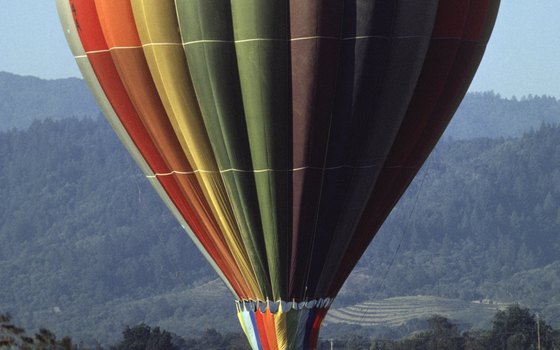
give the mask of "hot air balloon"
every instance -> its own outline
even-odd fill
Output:
[[[350,272],[437,142],[467,90],[482,57],[498,12],[500,0],[63,0],[56,1],[65,34],[84,77],[111,125],[152,185],[236,298],[237,316],[253,349],[315,349],[322,320]]]

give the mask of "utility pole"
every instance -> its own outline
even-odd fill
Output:
[[[538,313],[536,314],[537,320],[537,334],[538,346],[538,350],[541,350],[540,337],[540,318]]]
[[[334,344],[333,339],[330,339],[331,350],[334,350]]]

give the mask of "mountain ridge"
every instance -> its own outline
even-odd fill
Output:
[[[34,120],[42,120],[48,118],[56,120],[71,117],[82,117],[98,118],[101,114],[84,81],[78,78],[51,79],[47,80],[31,76],[22,76],[0,71],[0,131],[16,128],[20,129],[29,127]],[[479,137],[497,138],[502,137],[519,137],[525,132],[538,128],[543,124],[560,124],[560,101],[554,97],[532,95],[521,97],[505,98],[491,91],[485,92],[468,92],[442,138],[471,139]]]
[[[48,118],[56,120],[71,117],[99,117],[100,113],[95,101],[82,79],[70,78],[48,80],[30,76],[22,76],[0,71],[0,131],[7,130],[12,128],[23,129],[29,127],[34,120],[42,120]]]

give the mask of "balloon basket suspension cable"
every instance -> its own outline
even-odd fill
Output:
[[[414,200],[413,205],[408,215],[402,228],[401,236],[398,243],[397,247],[391,258],[389,265],[383,275],[381,283],[373,296],[373,300],[376,300],[379,293],[384,288],[387,277],[389,273],[404,242],[405,235],[411,223],[413,215],[416,209],[426,179],[430,169],[431,162],[429,159],[425,164],[424,173],[422,176],[419,187]],[[362,324],[366,314],[365,307],[360,318],[359,324]]]

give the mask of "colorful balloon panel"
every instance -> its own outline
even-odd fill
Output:
[[[308,0],[56,0],[66,36],[84,76],[113,128],[154,187],[241,304],[237,305],[239,319],[253,349],[315,349],[320,325],[340,287],[435,145],[466,92],[483,55],[498,11],[499,0]]]
[[[486,0],[454,1],[440,2],[440,9],[419,82],[391,151],[388,156],[383,170],[368,201],[367,206],[362,216],[354,238],[347,250],[338,270],[337,275],[330,287],[330,294],[336,294],[372,239],[371,230],[377,231],[383,222],[415,176],[444,131],[465,94],[481,60],[495,22],[499,7],[499,1]],[[446,18],[454,18],[453,22]],[[463,21],[459,20],[462,13]]]
[[[146,174],[151,179],[155,179],[155,174],[172,174],[172,176],[158,176],[156,181],[163,186],[168,197],[166,203],[180,211],[180,216],[185,223],[185,227],[190,226],[198,238],[195,242],[200,243],[211,256],[210,261],[214,261],[220,275],[227,275],[226,281],[231,281],[230,289],[234,289],[237,295],[251,296],[250,292],[229,251],[214,218],[208,214],[207,206],[198,183],[185,181],[189,177],[193,178],[192,174],[180,175],[174,172],[169,164],[168,155],[162,154],[145,126],[131,100],[124,84],[120,77],[108,45],[105,39],[94,1],[71,1],[71,11],[66,12],[74,16],[66,21],[68,30],[72,29],[72,23],[76,20],[78,29],[72,39],[75,42],[82,42],[88,52],[74,54],[82,60],[87,58],[95,73],[85,81],[95,81],[101,84],[104,94],[117,114],[120,121],[151,168]],[[58,1],[59,8],[64,9],[66,4]],[[190,166],[183,162],[185,167],[189,170]],[[163,122],[160,128],[166,128]]]

